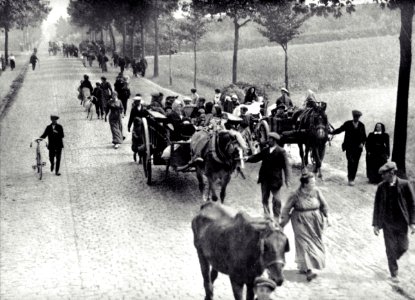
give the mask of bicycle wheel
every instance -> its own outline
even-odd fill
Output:
[[[41,157],[41,155],[38,151],[36,159],[37,163],[37,176],[41,181],[43,173],[42,170],[42,166],[43,168]]]

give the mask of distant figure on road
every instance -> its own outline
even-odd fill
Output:
[[[32,70],[36,70],[35,69],[37,62],[39,62],[39,60],[36,55],[35,52],[31,55],[30,60],[31,65],[32,63]]]
[[[382,179],[378,171],[381,166],[385,164],[390,156],[390,146],[389,135],[385,131],[385,126],[381,123],[376,123],[374,131],[369,134],[365,145],[366,149],[366,157],[367,175],[369,182],[375,184],[380,183]]]
[[[107,62],[109,61],[108,57],[104,54],[102,57],[101,65],[102,71],[102,72],[106,72],[108,71],[107,66]]]
[[[123,73],[125,69],[126,63],[125,58],[121,57],[119,57],[118,62],[118,64],[120,68],[120,72]]]
[[[281,88],[281,94],[282,94],[276,101],[276,106],[278,106],[282,104],[286,106],[288,109],[293,107],[293,105],[292,101],[289,96],[290,95],[289,91],[285,88]]]
[[[125,138],[123,135],[122,120],[122,114],[124,109],[122,103],[117,97],[117,93],[113,92],[112,99],[108,104],[106,108],[105,115],[105,122],[107,122],[107,117],[110,113],[109,120],[110,126],[112,134],[112,142],[115,149],[118,149],[120,144],[122,143]]]
[[[348,181],[350,186],[354,186],[356,184],[354,182],[358,168],[359,162],[364,145],[366,141],[366,136],[365,125],[361,122],[359,120],[362,115],[361,111],[355,110],[352,111],[353,120],[346,121],[342,126],[335,130],[330,132],[330,133],[334,135],[345,131],[344,141],[342,145],[342,150],[346,152],[346,157],[348,162],[347,166],[348,170]]]
[[[116,80],[114,84],[114,90],[117,92],[118,96],[122,103],[124,108],[124,118],[127,110],[127,106],[128,100],[131,94],[129,87],[128,89],[128,84],[124,77],[123,76],[122,72],[120,72],[116,79]]]
[[[194,88],[191,89],[191,94],[190,98],[192,99],[192,104],[197,105],[199,99],[199,95],[197,94],[197,90]]]
[[[55,172],[58,177],[62,174],[59,173],[61,157],[62,149],[64,147],[63,144],[64,133],[63,128],[60,124],[57,123],[59,116],[53,114],[50,116],[52,123],[47,126],[44,133],[39,137],[43,139],[48,137],[48,143],[49,157],[51,165],[51,172],[53,172],[55,167]],[[55,166],[55,156],[56,158],[56,169]]]
[[[15,61],[15,57],[12,53],[9,57],[10,65],[11,70],[13,71],[15,69],[16,65]]]
[[[397,168],[395,162],[388,162],[379,169],[379,173],[382,174],[383,182],[379,184],[376,193],[374,207],[373,218],[374,234],[377,236],[382,228],[383,232],[389,269],[391,276],[391,280],[395,283],[399,282],[398,275],[398,267],[397,260],[407,251],[409,246],[408,235],[408,225],[411,230],[411,234],[415,234],[415,197],[414,192],[409,181],[397,177],[396,172]]]
[[[312,280],[317,276],[311,269],[323,269],[325,266],[325,249],[322,238],[325,227],[324,217],[328,218],[328,205],[321,192],[316,186],[315,181],[315,176],[311,173],[305,173],[300,178],[301,186],[289,198],[282,211],[281,220],[281,227],[284,227],[290,219],[294,232],[296,251],[296,261],[300,273],[305,275],[308,281]]]
[[[281,207],[280,190],[283,184],[283,179],[288,188],[290,176],[290,168],[285,150],[276,144],[280,140],[280,136],[277,133],[271,132],[268,139],[269,146],[265,147],[262,151],[245,159],[248,162],[256,162],[263,161],[259,171],[258,181],[261,185],[262,201],[265,217],[270,217],[269,200],[270,193],[272,196],[272,210],[276,224],[280,224],[279,219],[281,212]],[[284,178],[282,177],[284,172]]]
[[[80,87],[81,92],[83,88],[87,88],[89,89],[91,94],[92,94],[93,90],[93,88],[91,82],[89,80],[89,76],[85,74],[83,77],[84,79],[81,84]]]
[[[102,92],[102,99],[103,107],[104,111],[106,111],[106,107],[112,96],[113,91],[110,83],[108,82],[107,81],[106,77],[102,76],[104,77],[101,77],[101,87],[100,85]]]
[[[99,119],[104,119],[104,114],[105,112],[103,104],[103,93],[101,88],[101,84],[100,82],[96,82],[96,86],[93,91],[92,94],[96,99],[96,104],[95,102],[97,117]]]

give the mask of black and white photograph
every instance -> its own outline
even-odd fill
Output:
[[[415,0],[0,0],[0,300],[86,299],[187,300],[275,300],[279,299],[326,300],[415,300],[415,70],[412,65]]]

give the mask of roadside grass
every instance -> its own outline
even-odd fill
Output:
[[[27,64],[29,64],[29,57],[27,54],[23,53],[19,54],[15,53],[16,61],[16,67],[12,72],[9,65],[5,71],[3,71],[0,77],[0,101],[4,98],[9,91],[13,81],[19,74],[22,68]]]
[[[383,122],[391,136],[391,146],[393,141],[394,119],[399,63],[399,48],[397,35],[380,37],[311,44],[293,45],[289,50],[289,76],[293,102],[299,107],[303,102],[307,88],[315,91],[318,99],[328,103],[327,112],[331,123],[336,127],[351,118],[351,109],[360,109],[363,113],[362,121],[366,124],[367,133],[372,131],[376,122]],[[270,93],[270,101],[274,102],[278,94],[278,88],[283,85],[284,75],[284,56],[280,47],[265,47],[254,49],[243,49],[239,51],[238,80],[255,84],[270,83],[275,90]],[[221,88],[231,82],[232,51],[223,52],[198,52],[198,80],[197,85],[198,93],[208,99],[213,97],[215,88]],[[193,53],[181,53],[172,57],[173,85],[168,85],[168,56],[161,56],[160,61],[160,77],[151,79],[156,83],[183,94],[190,94],[190,90],[193,86]],[[415,105],[413,88],[410,94],[409,105],[407,155],[407,165],[408,173],[415,177]],[[328,149],[325,162],[346,169],[345,155],[341,152],[341,143],[343,136],[335,136],[332,148]],[[359,171],[365,174],[365,162],[363,153]],[[148,72],[150,77],[153,70],[153,62],[150,57]],[[415,87],[414,75],[411,85]]]

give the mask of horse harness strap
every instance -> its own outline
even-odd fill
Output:
[[[270,262],[266,264],[265,264],[263,260],[264,248],[264,239],[261,239],[260,242],[260,261],[261,265],[263,265],[265,269],[266,269],[275,264],[280,264],[285,265],[285,261],[280,259],[277,259]]]
[[[215,131],[211,137],[210,141],[209,142],[209,152],[211,152],[214,159],[216,161],[219,163],[225,163],[221,160],[220,160],[217,154],[216,147],[217,143],[216,138],[217,140],[217,134]]]

